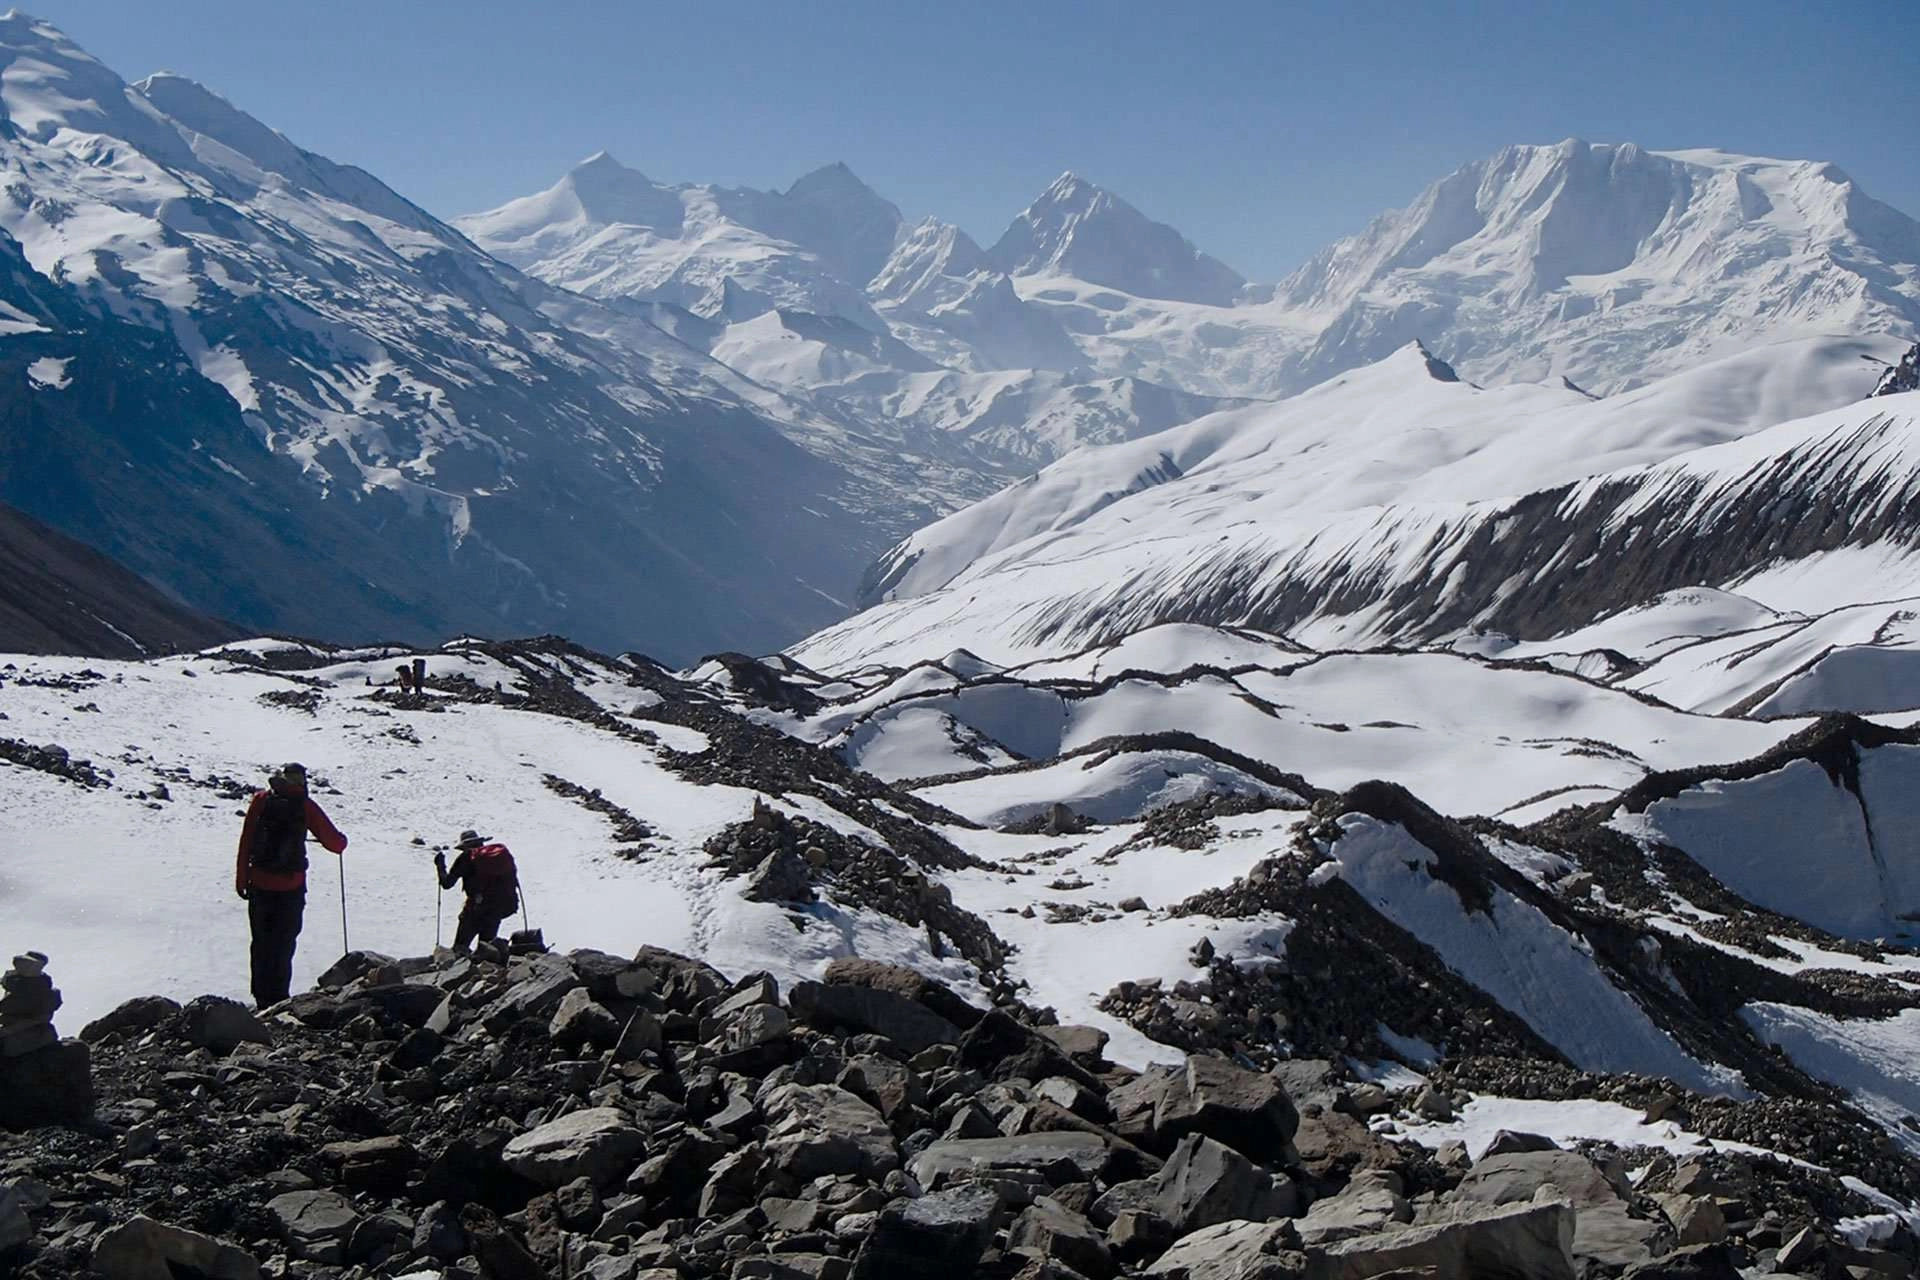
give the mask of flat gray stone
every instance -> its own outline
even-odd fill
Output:
[[[1287,1222],[1230,1221],[1203,1228],[1180,1239],[1143,1273],[1149,1276],[1164,1276],[1179,1280],[1291,1280],[1299,1274],[1300,1255],[1286,1253]]]
[[[899,1165],[899,1157],[890,1128],[878,1110],[838,1085],[787,1085],[772,1090],[759,1104],[769,1126],[764,1145],[774,1164],[795,1177],[806,1179],[826,1174],[853,1174],[876,1180]]]
[[[629,1165],[646,1144],[643,1134],[630,1123],[625,1113],[609,1106],[578,1110],[513,1138],[502,1151],[502,1159],[511,1170],[544,1187],[554,1189],[583,1176],[587,1178],[602,1187],[625,1174]]]
[[[173,1280],[182,1275],[204,1276],[212,1280],[261,1280],[262,1272],[259,1263],[246,1251],[208,1236],[169,1225],[141,1215],[104,1232],[96,1241],[91,1260],[92,1269],[107,1280]]]
[[[1030,1168],[1046,1170],[1065,1164],[1075,1172],[1074,1180],[1093,1181],[1105,1170],[1112,1156],[1107,1142],[1095,1134],[1072,1131],[1061,1131],[992,1138],[940,1140],[930,1145],[913,1160],[910,1172],[923,1187],[933,1189],[944,1177],[964,1171]]]

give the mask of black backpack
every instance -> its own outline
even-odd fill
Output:
[[[304,872],[308,866],[305,842],[307,831],[304,796],[271,791],[262,802],[256,821],[249,856],[251,866],[276,875]]]

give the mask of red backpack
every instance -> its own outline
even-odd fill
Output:
[[[517,867],[509,850],[503,843],[488,843],[468,850],[472,879],[472,896],[507,914],[517,908]]]

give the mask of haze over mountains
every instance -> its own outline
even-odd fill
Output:
[[[1049,187],[988,247],[933,217],[914,223],[840,164],[772,192],[660,183],[599,154],[541,193],[447,224],[370,175],[305,151],[203,87],[173,74],[128,84],[48,25],[16,13],[0,24],[4,255],[10,368],[52,370],[15,399],[34,430],[9,433],[0,498],[115,557],[186,604],[255,629],[350,637],[548,631],[685,660],[717,648],[770,650],[837,621],[855,608],[864,572],[888,547],[1083,445],[1126,442],[1205,418],[1216,436],[1267,402],[1387,358],[1416,337],[1469,382],[1545,384],[1482,407],[1618,391],[1784,341],[1783,368],[1819,364],[1818,341],[1910,335],[1920,317],[1920,230],[1824,164],[1584,144],[1512,148],[1455,174],[1275,285],[1254,285],[1115,195],[1069,173]],[[1756,428],[1855,398],[1851,379],[1836,375],[1756,400],[1710,428],[1647,426],[1666,446],[1593,456],[1558,479]],[[1384,416],[1406,387],[1374,377]]]

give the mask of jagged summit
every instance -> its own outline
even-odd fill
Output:
[[[1172,227],[1152,221],[1130,204],[1069,170],[1054,181],[1036,201],[1016,217],[987,255],[994,268],[1012,275],[1067,275],[1143,297],[1229,306],[1246,282],[1235,271],[1201,252]]]
[[[1604,394],[1766,336],[1907,329],[1920,322],[1920,224],[1868,197],[1834,165],[1697,150],[1664,152],[1571,139],[1549,146],[1511,145],[1432,184],[1411,206],[1378,217],[1364,232],[1327,247],[1279,285],[1275,305],[1311,314],[1322,332],[1301,371],[1310,378],[1383,354],[1423,325],[1477,381],[1507,381],[1561,374]]]
[[[817,198],[823,196],[847,194],[872,195],[872,188],[856,175],[845,161],[834,161],[807,173],[792,183],[784,194],[791,198]]]

